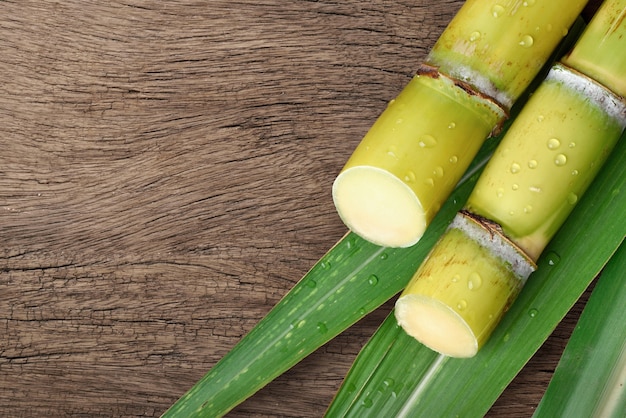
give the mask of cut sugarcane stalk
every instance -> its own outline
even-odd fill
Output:
[[[484,139],[505,116],[504,111],[489,99],[458,86],[455,81],[424,66],[397,98],[390,103],[383,117],[379,118],[364,138],[333,185],[333,194],[339,214],[351,229],[375,244],[393,247],[405,247],[417,242],[449,193],[474,157]],[[415,118],[415,103],[421,104],[421,118]],[[415,158],[420,158],[428,163],[416,164]]]
[[[484,140],[500,126],[511,106],[539,71],[584,6],[586,1],[556,1],[537,4],[533,1],[498,2],[471,0],[465,3],[433,49],[425,64],[395,100],[391,102],[362,140],[334,182],[333,197],[339,216],[352,231],[375,244],[391,247],[406,247],[416,243],[466,169]]]
[[[399,324],[412,336],[433,350],[454,357],[472,357],[484,343],[536,267],[519,248],[510,245],[509,241],[493,227],[466,213],[459,213],[420,269],[417,275],[420,279],[411,281],[396,304],[395,312]]]
[[[520,286],[514,291],[501,291],[502,284],[511,282],[512,272],[517,270],[516,264],[506,253],[520,253],[527,273],[592,181],[626,127],[626,103],[623,91],[614,92],[585,75],[562,64],[557,64],[526,105],[505,136],[480,178],[466,205],[467,211],[485,227],[471,230],[463,244],[453,240],[458,228],[453,224],[440,240],[425,263],[420,268],[397,302],[396,318],[407,333],[440,353],[454,357],[472,357],[492,332],[493,322],[503,315],[523,284],[525,277],[519,277]],[[623,18],[626,8],[626,0],[608,0],[575,46],[568,63],[575,65],[580,54],[576,47],[600,36],[620,43],[608,42],[594,50],[617,56],[616,61],[626,63],[626,25]],[[614,65],[602,73],[609,80],[617,79],[626,72],[626,66]],[[491,243],[498,236],[502,237],[501,244],[510,249],[502,253],[499,247],[496,252]],[[472,285],[472,274],[482,276],[480,290]],[[450,281],[455,277],[466,286],[451,286]],[[493,265],[490,272],[483,265],[488,258]],[[604,23],[604,30],[598,28],[598,22]],[[620,47],[611,51],[606,47]],[[458,214],[461,219],[468,215]]]
[[[623,215],[626,211],[626,133],[624,133],[606,164],[538,261],[538,269],[529,279],[520,295],[497,327],[489,340],[473,358],[454,359],[437,354],[405,333],[392,312],[358,355],[328,410],[327,417],[379,418],[386,417],[481,417],[486,415],[490,408],[508,385],[544,343],[610,258],[622,255],[614,253],[626,234],[626,225],[623,221]],[[545,416],[564,416],[555,414]]]

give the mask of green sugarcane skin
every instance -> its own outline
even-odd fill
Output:
[[[526,258],[522,251],[514,246],[496,231],[466,214],[460,212],[455,220],[438,242],[397,301],[395,311],[398,322],[409,334],[433,350],[452,357],[472,357],[485,343],[502,316],[517,296],[531,272],[535,269],[534,263]]]
[[[395,247],[409,246],[417,242],[468,166],[485,139],[505,117],[504,111],[488,99],[470,92],[450,79],[431,72],[418,73],[381,115],[360,143],[338,177],[333,187],[333,195],[339,214],[348,227],[358,234],[376,244]],[[396,207],[391,197],[383,195],[377,201],[372,197],[376,192],[378,183],[373,183],[378,178],[393,183],[408,196],[406,200],[413,203]],[[407,238],[400,241],[396,239],[380,238],[379,234],[396,230],[400,234],[409,232]],[[362,187],[370,190],[356,197],[349,194],[356,188],[356,184],[365,182]],[[398,211],[412,205],[411,217]],[[390,187],[382,187],[381,193],[389,192]],[[382,208],[391,212],[381,217]]]
[[[526,251],[528,255],[536,259],[564,221],[593,179],[619,138],[624,126],[624,106],[616,102],[613,113],[608,113],[598,100],[591,99],[572,86],[571,78],[580,78],[583,83],[594,83],[562,66],[557,65],[526,105],[524,110],[512,125],[484,171],[467,203],[467,208],[472,212],[498,223],[507,235]],[[602,102],[619,101],[617,97],[610,98],[610,92],[605,91],[606,95]]]
[[[567,56],[562,59],[563,63],[585,74],[591,78],[599,82],[619,96],[626,97],[626,78],[625,74],[626,64],[626,54],[619,54],[620,49],[624,48],[624,40],[626,36],[626,25],[624,21],[626,17],[626,0],[608,2],[599,10],[585,30],[584,34],[577,43],[575,48]]]
[[[430,53],[427,62],[440,68],[441,72],[467,82],[483,93],[489,95],[509,107],[524,91],[542,67],[558,42],[567,34],[568,29],[587,3],[581,0],[557,1],[517,0],[468,0],[442,34]]]

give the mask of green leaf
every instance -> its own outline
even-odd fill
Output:
[[[590,417],[594,416],[613,417],[623,417],[626,412],[626,325],[625,317],[626,299],[626,245],[622,244],[620,248],[603,271],[581,316],[554,374],[549,386],[534,415],[536,417]]]
[[[397,416],[425,417],[438,416],[483,416],[505,388],[547,338],[618,248],[626,233],[623,217],[626,212],[626,135],[622,135],[609,160],[567,221],[551,242],[538,263],[539,268],[530,278],[519,297],[487,343],[475,357],[470,359],[453,359],[436,354],[410,337],[399,327],[392,313],[360,353],[326,414],[331,417],[355,416],[362,417]]]

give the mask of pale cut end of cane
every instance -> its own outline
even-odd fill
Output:
[[[373,166],[356,166],[343,171],[336,179],[333,185],[333,199],[339,215],[342,220],[354,233],[375,244],[388,247],[408,247],[419,241],[427,227],[427,217],[420,201],[414,192],[408,185],[388,171]]]
[[[458,313],[445,304],[435,299],[423,295],[409,294],[398,299],[395,306],[395,315],[399,325],[411,336],[432,350],[444,355],[457,358],[471,358],[478,352],[478,342],[476,337],[469,326]]]

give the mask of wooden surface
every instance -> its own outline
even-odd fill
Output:
[[[224,0],[202,1],[0,1],[0,415],[8,417],[75,416],[158,416],[220,359],[345,232],[331,202],[330,185],[359,140],[386,104],[405,84],[462,2],[417,0],[335,1]],[[360,347],[390,310],[390,302],[303,361],[232,412],[230,416],[321,417]],[[490,410],[490,416],[528,417],[542,395],[577,316],[574,311]]]

